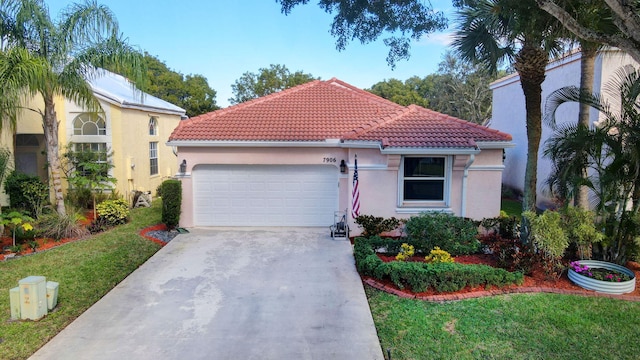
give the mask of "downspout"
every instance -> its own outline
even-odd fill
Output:
[[[465,165],[463,173],[462,183],[461,204],[461,217],[466,217],[467,193],[467,186],[468,174],[470,166],[472,165],[475,160],[475,154],[470,154],[470,158],[469,159]]]

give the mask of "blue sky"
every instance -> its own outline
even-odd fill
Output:
[[[425,76],[438,70],[437,66],[448,46],[448,37],[446,33],[434,34],[413,43],[410,61],[400,61],[393,71],[385,60],[388,50],[380,40],[364,45],[357,41],[349,44],[346,50],[336,51],[335,40],[329,33],[332,16],[323,12],[317,5],[317,0],[295,8],[288,17],[281,13],[279,4],[272,0],[224,0],[202,1],[145,0],[102,0],[115,14],[119,22],[121,31],[131,44],[157,57],[173,70],[185,74],[201,74],[207,78],[211,87],[217,91],[216,101],[220,107],[229,106],[228,98],[232,97],[231,86],[245,71],[257,72],[259,68],[267,67],[271,64],[283,64],[292,71],[300,70],[323,79],[335,77],[361,88],[367,88],[379,81],[391,78],[404,80],[414,75]],[[73,1],[45,0],[55,21],[61,10]],[[451,0],[431,1],[436,9],[451,13]],[[448,24],[452,25],[452,15]]]

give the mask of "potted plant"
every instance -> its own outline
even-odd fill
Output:
[[[577,285],[583,288],[599,292],[615,294],[623,294],[633,292],[635,289],[636,278],[634,272],[622,266],[608,262],[593,260],[579,260],[571,263],[568,272],[569,279]]]

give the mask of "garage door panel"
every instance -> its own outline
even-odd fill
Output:
[[[333,223],[333,212],[337,210],[338,198],[338,169],[332,166],[244,165],[199,165],[193,171],[195,223],[199,226],[327,226]]]

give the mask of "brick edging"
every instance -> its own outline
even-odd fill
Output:
[[[437,294],[439,295],[421,295],[409,294],[392,287],[383,284],[372,278],[362,277],[362,282],[376,289],[395,295],[402,298],[414,299],[432,302],[445,302],[499,295],[523,293],[547,293],[584,296],[609,298],[629,301],[640,302],[640,296],[626,295],[619,295],[603,293],[587,290],[576,290],[560,289],[548,287],[522,287],[501,289],[489,290],[483,290],[465,293]]]

